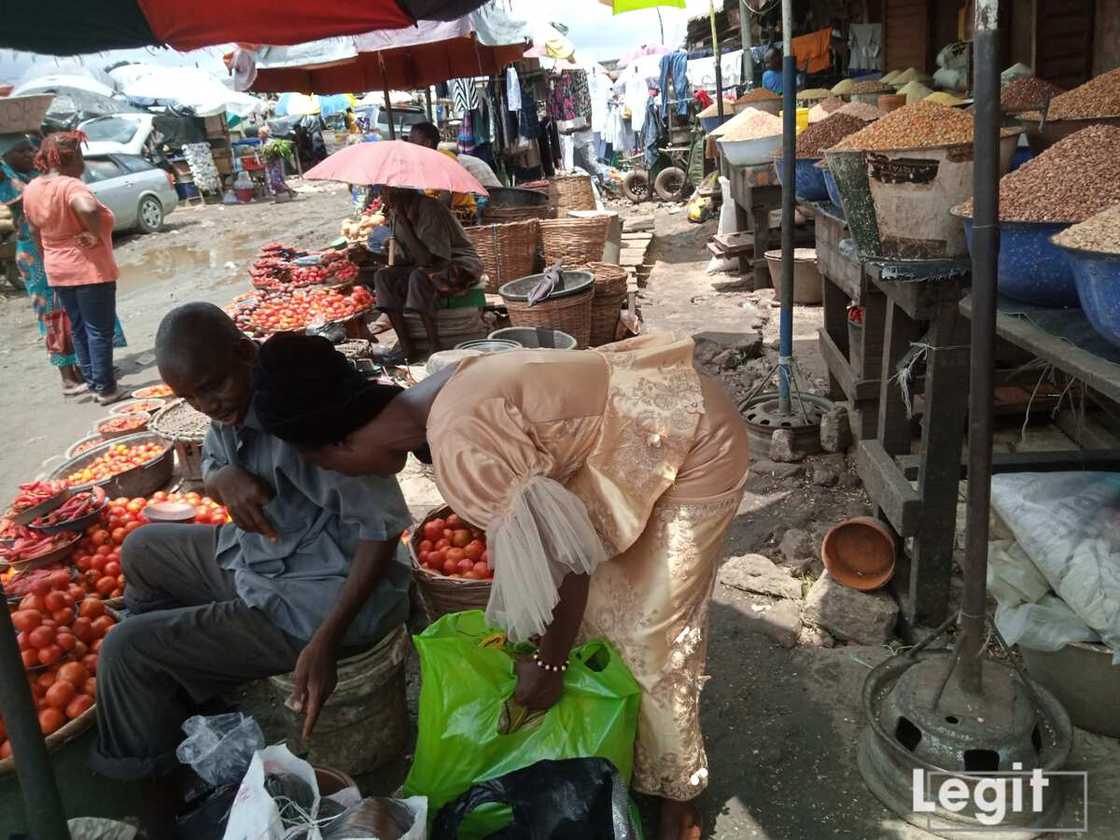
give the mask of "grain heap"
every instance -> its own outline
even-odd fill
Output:
[[[870,122],[878,119],[886,114],[875,106],[867,103],[857,102],[845,104],[835,112],[859,118],[866,122]]]
[[[736,100],[735,104],[740,105],[769,100],[778,100],[782,97],[764,87],[757,87],[745,93]]]
[[[729,141],[735,141],[759,139],[783,134],[783,121],[778,116],[749,107],[708,134]]]
[[[853,83],[848,93],[853,95],[858,94],[892,94],[896,91],[892,85],[883,83],[878,80],[866,80]]]
[[[919,148],[958,144],[970,144],[973,140],[973,121],[972,116],[956,109],[924,101],[907,105],[890,113],[841,141],[835,148],[841,150],[879,151],[896,149]]]
[[[831,88],[831,93],[838,96],[846,95],[851,93],[851,89],[855,84],[854,80],[845,78],[843,79]]]
[[[938,91],[926,96],[924,101],[932,102],[938,104],[954,107],[964,104],[964,100],[946,92]]]
[[[1053,120],[1066,119],[1085,119],[1097,117],[1120,117],[1120,67],[1094,78],[1074,89],[1056,96],[1051,100],[1047,118]]]
[[[718,102],[714,101],[698,114],[698,118],[718,117]],[[724,114],[729,116],[734,112],[735,102],[725,98],[724,101]]]
[[[897,70],[893,70],[880,77],[880,81],[886,84],[889,84],[893,82],[901,72]]]
[[[1044,107],[1047,101],[1063,93],[1063,89],[1049,82],[1033,77],[1014,79],[1002,88],[1001,95],[1001,108],[1007,112],[1019,112],[1029,110],[1039,110]]]
[[[1120,127],[1093,125],[1068,136],[1000,180],[1000,219],[1007,221],[1042,222],[1081,222],[1102,211],[1120,203]],[[956,209],[962,215],[972,217],[972,199]]]
[[[1053,239],[1056,244],[1066,247],[1120,256],[1120,203],[1091,217],[1085,221],[1075,225],[1057,234]]]
[[[835,97],[831,97],[817,103],[810,109],[808,118],[810,124],[822,121],[831,114],[846,106],[843,100]]]
[[[911,81],[898,89],[897,94],[905,96],[907,105],[908,104],[924,100],[932,94],[932,90],[921,83],[917,81]]]
[[[825,88],[814,88],[797,92],[796,99],[804,101],[813,101],[828,99],[832,94],[830,90]]]
[[[926,82],[931,81],[931,77],[913,67],[910,67],[900,73],[889,81],[889,84],[898,87],[903,86],[911,82]]]
[[[797,137],[796,158],[820,158],[824,150],[831,147],[845,137],[864,128],[866,123],[857,117],[837,113],[829,116],[824,120],[809,126]]]

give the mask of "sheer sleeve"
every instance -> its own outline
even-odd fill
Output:
[[[590,574],[609,556],[582,500],[560,483],[552,456],[536,443],[516,407],[503,400],[485,400],[469,415],[462,415],[428,428],[438,485],[444,499],[461,517],[486,530],[494,580],[486,618],[505,629],[512,640],[522,640],[545,631],[550,623],[562,580],[568,573]]]

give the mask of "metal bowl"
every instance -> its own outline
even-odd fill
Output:
[[[53,479],[62,478],[74,471],[83,468],[114,445],[132,445],[149,442],[159,442],[167,447],[162,455],[150,462],[130,469],[98,482],[75,486],[71,490],[85,489],[92,486],[101,486],[110,498],[119,497],[146,497],[167,485],[172,477],[174,462],[174,448],[153,432],[147,431],[127,436],[113,439],[61,464],[52,471],[49,478]]]
[[[73,487],[62,491],[58,494],[36,505],[13,514],[8,518],[17,525],[25,526],[39,516],[49,513],[62,505],[69,497],[73,491]],[[52,480],[59,476],[51,476]]]

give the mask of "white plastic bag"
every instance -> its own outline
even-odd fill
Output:
[[[188,737],[176,748],[176,755],[179,761],[190,766],[206,782],[216,787],[236,783],[243,777],[255,753],[264,747],[264,737],[257,723],[252,717],[238,713],[233,713],[206,717],[197,715],[187,719],[181,727]]]
[[[725,177],[720,175],[719,180],[722,198],[717,233],[726,234],[736,232],[737,228],[737,222],[734,203],[730,191],[730,181]],[[739,267],[739,261],[736,257],[723,259],[713,256],[706,267],[706,273],[711,274],[722,272],[737,272]]]
[[[291,834],[292,829],[285,830],[278,805],[264,786],[267,774],[284,773],[295,775],[312,789],[314,802],[309,815],[309,830],[300,834],[301,840],[322,840],[327,827],[322,831],[313,823],[318,817],[320,799],[318,786],[314,771],[310,764],[292,754],[284,744],[270,746],[255,753],[235,798],[222,840],[283,840]],[[426,840],[427,797],[413,797],[399,801],[410,809],[415,817],[412,827],[398,838],[380,838],[372,836],[358,840]],[[357,788],[353,786],[326,797],[348,809],[358,806],[362,798]]]

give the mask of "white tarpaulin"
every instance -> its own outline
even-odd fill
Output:
[[[13,89],[11,95],[16,96],[45,91],[54,91],[62,88],[77,89],[107,97],[112,97],[116,92],[114,88],[88,75],[82,74],[53,73],[40,76],[23,81]]]
[[[992,506],[1012,531],[1022,551],[1065,605],[1113,650],[1115,664],[1120,664],[1120,474],[1099,472],[1066,472],[1062,473],[1028,473],[997,475],[992,478]],[[1021,576],[1013,583],[1025,602],[1043,603],[1036,589],[1024,584],[1030,577]],[[1000,579],[1009,580],[1008,575],[1001,574]]]
[[[120,92],[130,99],[145,104],[160,104],[193,109],[197,116],[210,116],[229,112],[243,118],[254,112],[264,113],[267,109],[266,103],[259,98],[233,90],[212,75],[196,68],[130,64],[109,71]]]
[[[699,88],[714,90],[716,85],[714,56],[687,60],[687,75],[689,83],[694,89]],[[725,89],[740,84],[742,65],[742,49],[722,54],[721,59],[722,83]]]

